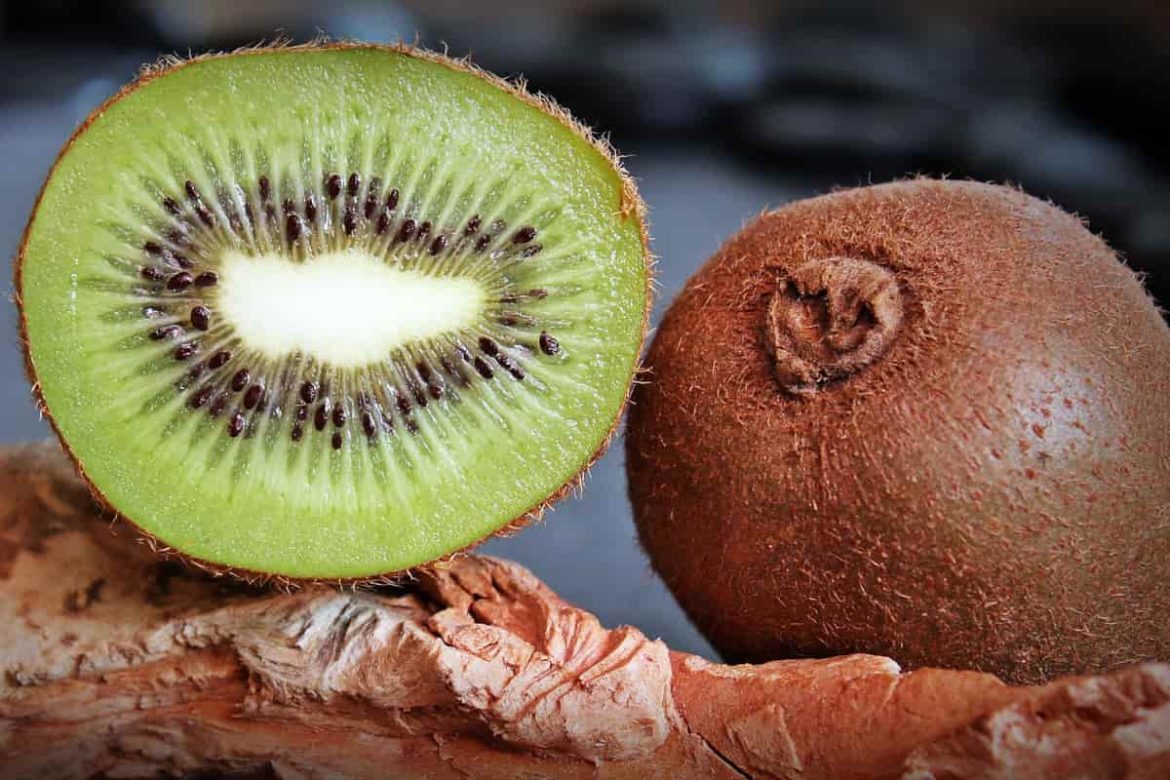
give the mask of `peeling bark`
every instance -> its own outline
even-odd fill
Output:
[[[1013,688],[988,675],[935,669],[902,674],[891,659],[862,655],[731,667],[676,652],[628,627],[607,630],[591,615],[564,602],[527,571],[507,561],[468,556],[427,572],[402,588],[356,591],[314,588],[288,594],[259,589],[181,569],[137,543],[129,528],[100,518],[63,458],[49,445],[0,450],[0,767],[4,778],[155,777],[215,772],[248,777],[319,778],[770,778],[1149,778],[1170,776],[1170,666],[1150,664],[1099,677],[1065,679],[1042,687]]]

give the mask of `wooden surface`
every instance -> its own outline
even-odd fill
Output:
[[[253,589],[160,560],[123,525],[98,516],[54,445],[29,445],[0,451],[0,778],[152,777],[217,772],[280,778],[801,778],[1170,778],[1170,666],[1151,664],[1100,677],[1068,679],[1038,688],[1011,688],[982,673],[933,670],[902,674],[890,658],[859,656],[728,667],[674,651],[629,627],[604,629],[593,616],[562,601],[525,569],[500,559],[467,556],[395,589],[356,592],[317,588],[291,593]]]

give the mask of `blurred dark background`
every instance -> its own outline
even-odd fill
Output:
[[[283,35],[300,42],[320,34],[377,41],[413,40],[463,56],[503,75],[521,75],[610,138],[624,154],[650,206],[654,248],[661,260],[657,315],[702,261],[754,214],[798,197],[918,173],[1016,183],[1081,215],[1147,277],[1149,289],[1170,305],[1170,3],[1006,2],[894,3],[879,11],[861,3],[627,2],[584,0],[562,6],[531,0],[370,2],[361,0],[142,0],[135,2],[44,0],[0,2],[0,247],[13,254],[39,185],[61,144],[90,110],[159,54],[229,48]],[[596,467],[582,496],[565,501],[542,525],[486,548],[527,564],[566,597],[596,611],[606,624],[633,623],[679,648],[712,655],[650,572],[636,546],[618,445]],[[27,394],[11,314],[0,354],[0,442],[46,435]]]

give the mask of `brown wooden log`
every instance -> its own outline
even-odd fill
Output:
[[[65,460],[52,445],[29,445],[0,451],[0,778],[158,777],[219,773],[245,777],[316,778],[801,778],[1170,778],[1170,666],[1150,663],[1105,676],[1067,679],[1037,688],[1012,688],[985,674],[927,669],[903,675],[891,659],[864,655],[729,667],[673,651],[628,626],[605,630],[592,615],[561,600],[526,570],[506,561],[466,555],[401,587],[353,592],[320,587],[289,593],[258,589],[184,569],[137,542],[129,528],[99,516]]]

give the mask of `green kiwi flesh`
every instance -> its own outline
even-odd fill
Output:
[[[974,668],[1026,683],[1170,655],[1170,332],[1134,274],[1076,218],[1017,190],[974,183],[916,180],[834,193],[766,213],[732,238],[690,281],[669,309],[647,354],[647,380],[635,392],[626,440],[629,487],[642,544],[655,567],[702,632],[731,661],[868,652],[892,657],[906,667]]]
[[[215,569],[294,579],[362,579],[392,573],[450,555],[536,513],[570,487],[609,439],[626,399],[646,328],[648,259],[641,201],[610,150],[552,104],[463,63],[405,47],[325,45],[252,50],[164,64],[148,71],[95,112],[68,143],[46,181],[17,258],[17,285],[27,363],[43,408],[86,480],[104,503],[166,549]]]

